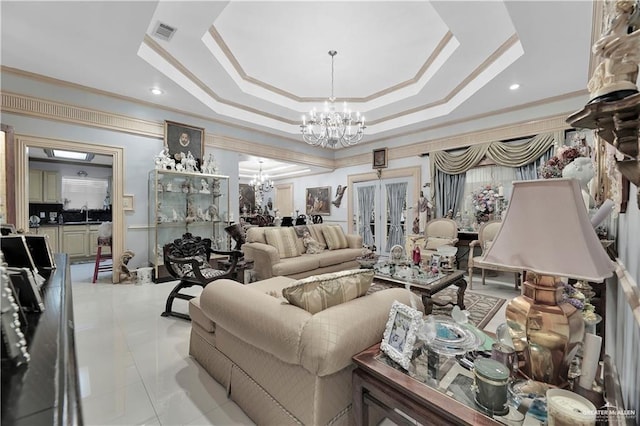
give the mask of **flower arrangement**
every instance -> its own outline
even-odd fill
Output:
[[[562,177],[562,171],[566,165],[572,162],[576,158],[583,156],[583,151],[577,146],[563,146],[558,149],[556,155],[550,159],[543,165],[539,167],[538,172],[541,177],[546,179],[553,178],[558,178]]]
[[[472,201],[475,211],[475,215],[478,222],[485,222],[489,219],[489,215],[495,212],[499,194],[498,188],[491,185],[485,185],[472,193]]]
[[[596,318],[595,310],[595,306],[588,301],[583,293],[568,283],[564,283],[563,294],[563,300],[574,306],[576,309],[581,311],[583,317],[586,321],[590,321]]]

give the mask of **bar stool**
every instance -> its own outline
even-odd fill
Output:
[[[112,245],[112,237],[98,237],[97,246],[97,251],[96,255],[94,271],[92,283],[96,282],[99,272],[112,271],[113,267],[112,252],[111,253]],[[109,247],[109,254],[102,254],[102,247]]]

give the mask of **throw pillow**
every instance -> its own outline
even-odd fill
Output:
[[[322,230],[325,239],[329,250],[333,250],[345,248],[348,248],[348,242],[341,226],[339,225],[330,225],[328,226],[324,226]]]
[[[344,271],[313,276],[297,281],[295,284],[282,290],[283,296],[292,304],[314,314],[328,308],[351,300],[366,294],[373,280],[374,270],[349,270]]]
[[[445,245],[454,245],[453,240],[448,238],[428,237],[425,245],[425,249],[430,250],[435,250],[439,247]]]
[[[286,258],[299,256],[300,254],[297,243],[297,236],[294,230],[290,227],[280,228],[266,229],[264,233],[267,244],[275,247],[278,251],[280,258]]]

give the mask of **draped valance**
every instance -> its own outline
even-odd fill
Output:
[[[470,147],[460,154],[451,154],[443,151],[433,152],[429,154],[431,165],[431,181],[435,182],[435,172],[436,168],[448,174],[457,174],[464,173],[478,164],[485,156],[493,160],[496,164],[508,167],[520,167],[536,160],[548,150],[555,143],[555,136],[552,132],[535,136],[527,141],[515,143],[499,142],[499,141],[476,145]]]

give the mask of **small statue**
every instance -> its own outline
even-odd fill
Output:
[[[206,216],[206,215],[203,209],[199,207],[196,214],[197,218],[201,221],[207,221]]]
[[[174,209],[172,209],[172,214],[173,222],[178,222],[179,220],[179,216],[176,210]]]
[[[611,20],[603,36],[598,39],[591,49],[594,55],[601,57],[601,62],[597,66],[588,84],[588,89],[590,93],[590,102],[602,99],[612,99],[617,100],[638,92],[636,84],[638,73],[638,64],[640,52],[639,45],[640,29],[638,29],[639,21],[638,22],[639,12],[635,1],[625,0],[618,0],[615,4],[615,15]]]
[[[134,271],[130,271],[128,267],[129,261],[136,255],[130,250],[125,250],[121,255],[117,266],[117,270],[119,278],[119,283],[129,283],[134,282],[136,277]]]
[[[219,179],[217,179],[217,178],[213,180],[213,186],[212,193],[215,195],[219,195],[221,194],[220,189],[221,185]]]
[[[195,209],[192,204],[189,204],[187,208],[187,212],[185,220],[187,223],[191,223],[195,221],[196,221],[197,218]]]
[[[200,193],[205,194],[209,194],[210,192],[209,188],[209,184],[205,178],[201,179],[201,188],[199,191]]]
[[[197,163],[194,157],[190,151],[189,150],[186,156],[186,157],[187,158],[183,157],[185,171],[188,172],[193,173],[197,171]]]
[[[202,173],[209,174],[216,174],[217,172],[218,167],[215,161],[213,154],[210,153],[207,160],[205,160],[203,165],[202,168]]]
[[[331,203],[336,207],[340,207],[344,193],[347,189],[347,185],[343,186],[342,185],[338,185],[336,192],[336,199]]]

